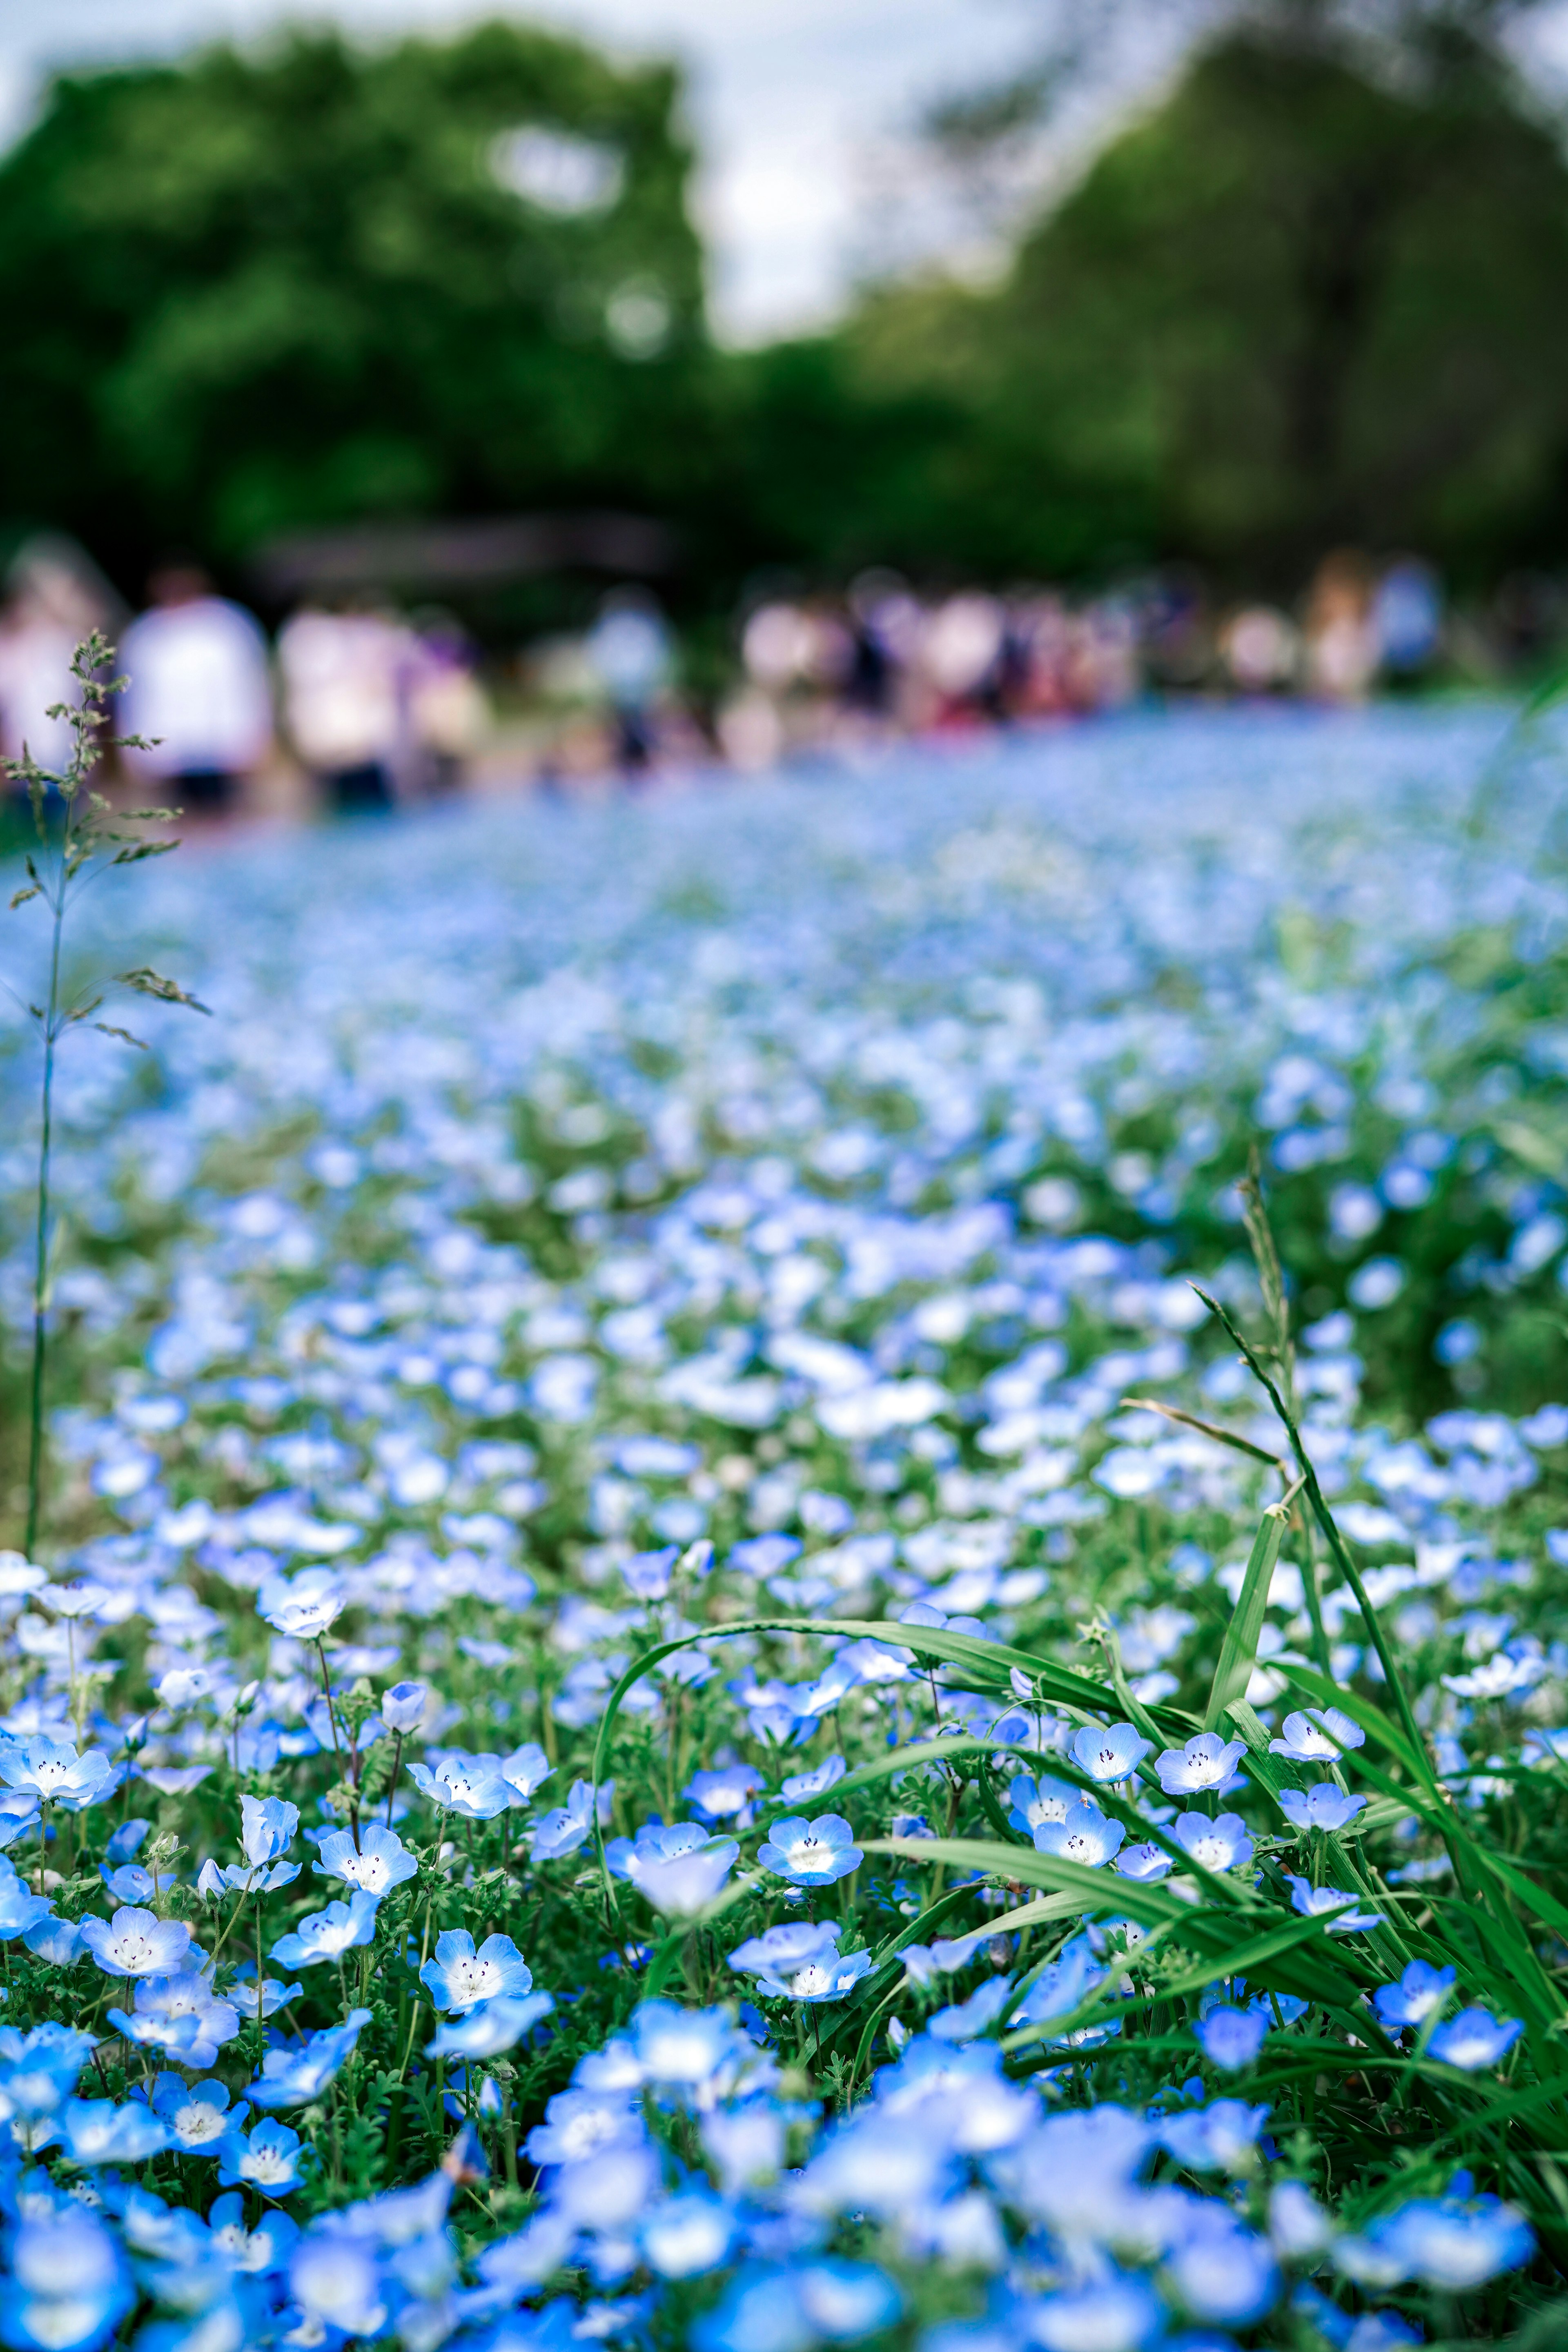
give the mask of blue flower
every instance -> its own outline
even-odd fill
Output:
[[[1305,1793],[1285,1789],[1279,1793],[1278,1804],[1294,1827],[1301,1832],[1316,1830],[1332,1832],[1341,1830],[1363,1809],[1368,1800],[1363,1795],[1346,1795],[1329,1781],[1317,1784]]]
[[[319,2228],[302,2235],[293,2250],[289,2267],[289,2287],[294,2298],[310,2321],[321,2322],[344,2336],[372,2338],[379,2334],[386,2322],[387,2307],[374,2245],[339,2230]]]
[[[1291,1888],[1293,1908],[1305,1916],[1314,1916],[1331,1912],[1343,1906],[1355,1906],[1362,1898],[1352,1893],[1329,1887],[1313,1888],[1307,1879],[1286,1873],[1285,1877]],[[1345,1916],[1330,1921],[1329,1931],[1335,1934],[1366,1931],[1382,1924],[1382,1915],[1352,1909]]]
[[[1155,1881],[1167,1875],[1173,1865],[1172,1857],[1152,1842],[1121,1848],[1116,1858],[1115,1866],[1119,1873],[1135,1881],[1143,1882]]]
[[[1269,1751],[1298,1762],[1337,1763],[1345,1751],[1363,1746],[1366,1735],[1352,1719],[1336,1707],[1306,1709],[1287,1715],[1282,1727],[1282,1737],[1269,1741]]]
[[[465,1929],[446,1930],[437,1939],[434,1955],[418,1971],[435,2008],[461,2013],[480,2002],[501,1997],[519,2000],[532,1990],[532,1974],[510,1937],[492,1933],[477,1952],[471,1934]]]
[[[272,2277],[286,2266],[300,2231],[291,2217],[278,2210],[264,2211],[254,2229],[245,2227],[245,2196],[237,2188],[215,2199],[207,2218],[213,2252],[244,2276]]]
[[[416,1681],[405,1681],[393,1685],[383,1696],[380,1706],[382,1718],[393,1733],[401,1735],[418,1728],[423,1721],[426,1708],[428,1695],[426,1685]]]
[[[395,1832],[379,1823],[362,1826],[358,1849],[350,1830],[337,1830],[321,1840],[312,1874],[336,1878],[379,1899],[394,1886],[417,1874],[417,1862]]]
[[[1186,1811],[1172,1823],[1172,1836],[1198,1866],[1214,1873],[1245,1867],[1251,1863],[1256,1847],[1240,1815],[1223,1813],[1212,1820],[1199,1812]]]
[[[1184,2231],[1166,2256],[1166,2274],[1179,2302],[1197,2319],[1246,2327],[1262,2318],[1279,2297],[1280,2276],[1269,2243],[1251,2231],[1221,2205],[1205,2200],[1186,2209]]]
[[[0,1744],[0,1779],[15,1790],[36,1797],[41,1804],[61,1803],[69,1811],[79,1811],[111,1794],[121,1778],[101,1750],[90,1749],[79,1756],[75,1745],[39,1736]]]
[[[1447,2294],[1466,2294],[1503,2272],[1522,2266],[1535,2252],[1535,2235],[1519,2210],[1491,2197],[1450,2196],[1415,2200],[1373,2223],[1363,2236],[1340,2239],[1331,2250],[1335,2265],[1352,2279],[1382,2287],[1410,2278]]]
[[[1482,2007],[1473,2007],[1461,2010],[1456,2016],[1440,2023],[1432,2032],[1426,2044],[1429,2055],[1464,2071],[1477,2071],[1497,2065],[1523,2032],[1521,2021],[1497,2019]]]
[[[136,1984],[131,2014],[118,2008],[108,2011],[108,2020],[124,2038],[139,2048],[161,2050],[181,2065],[195,2070],[215,2065],[221,2047],[237,2036],[240,2021],[234,2001],[216,1998],[207,1979],[191,1970],[170,1975],[141,1979]]]
[[[1072,1743],[1071,1753],[1076,1763],[1089,1778],[1104,1784],[1128,1779],[1152,1749],[1152,1742],[1142,1737],[1131,1723],[1119,1723],[1105,1730],[1096,1727],[1080,1728]]]
[[[299,2133],[271,2116],[258,2121],[247,2138],[238,2128],[247,2109],[242,2105],[234,2115],[231,2127],[221,2138],[215,2151],[219,2160],[219,2182],[226,2187],[248,2187],[269,2198],[281,2198],[300,2185],[304,2151]]]
[[[72,2162],[82,2165],[140,2163],[168,2147],[170,2135],[163,2121],[144,2104],[135,2101],[121,2105],[106,2098],[92,2101],[70,2099],[60,2111],[59,2130],[63,2151]]]
[[[1177,1795],[1210,1791],[1224,1793],[1237,1784],[1236,1767],[1246,1748],[1244,1740],[1223,1742],[1215,1733],[1202,1733],[1188,1740],[1181,1750],[1165,1750],[1156,1759],[1156,1770],[1165,1795]]]
[[[301,1918],[295,1930],[284,1935],[270,1948],[270,1955],[287,1969],[304,1968],[339,1960],[347,1950],[374,1942],[380,1897],[359,1888],[348,1903],[331,1902],[321,1912]]]
[[[594,1791],[589,1782],[580,1780],[574,1783],[566,1805],[540,1815],[530,1841],[530,1852],[534,1863],[562,1859],[577,1851],[587,1840],[593,1832],[595,1806]]]
[[[1065,1822],[1069,1807],[1082,1801],[1082,1793],[1076,1786],[1042,1775],[1037,1778],[1026,1773],[1016,1775],[1010,1784],[1011,1824],[1031,1837],[1043,1822]]]
[[[662,1601],[668,1592],[673,1570],[679,1555],[679,1546],[671,1544],[658,1550],[636,1554],[626,1561],[623,1572],[627,1587],[633,1594],[646,1601]]]
[[[0,1877],[0,1939],[8,1940],[26,1934],[50,1916],[53,1911],[53,1898],[32,1895],[13,1871],[9,1876]]]
[[[1029,2313],[1029,2336],[1048,2352],[1083,2352],[1084,2347],[1115,2347],[1115,2352],[1137,2352],[1162,2332],[1164,2315],[1157,2296],[1143,2279],[1113,2273],[1089,2284],[1049,2294]]]
[[[1012,1979],[1005,1976],[994,1976],[984,1982],[965,2001],[947,2006],[931,2017],[926,2030],[940,2042],[961,2045],[987,2032],[1004,2012],[1012,1998]]]
[[[829,1813],[809,1821],[792,1815],[775,1822],[759,1851],[758,1860],[765,1868],[796,1885],[809,1887],[829,1885],[854,1872],[864,1857],[853,1842],[854,1833],[847,1821]]]
[[[191,1946],[191,1929],[183,1923],[160,1920],[150,1909],[124,1906],[115,1911],[111,1923],[91,1916],[81,1922],[82,1937],[100,1969],[107,1975],[122,1978],[153,1976],[178,1969]]]
[[[1208,2061],[1223,2072],[1237,2072],[1254,2063],[1268,2030],[1268,2018],[1258,2010],[1218,2006],[1208,2011],[1194,2027],[1194,2033]]]
[[[456,2056],[479,2062],[503,2054],[555,2006],[552,1995],[543,1991],[535,1991],[520,2000],[501,1996],[479,2001],[463,2017],[442,2023],[425,2051],[428,2057]]]
[[[790,1804],[802,1803],[820,1797],[846,1775],[847,1768],[843,1757],[834,1752],[813,1769],[785,1778],[781,1784],[780,1796]]]
[[[842,1928],[838,1922],[812,1923],[786,1922],[746,1941],[730,1955],[730,1967],[756,1979],[760,1994],[809,2003],[843,1999],[871,1968],[871,1954],[863,1949],[843,1957],[837,1948]]]
[[[29,2219],[12,2235],[8,2249],[9,2284],[0,2325],[6,2342],[19,2352],[92,2352],[110,2336],[135,2299],[125,2263],[110,2232],[90,2214],[75,2205]]]
[[[1099,1867],[1117,1854],[1127,1834],[1123,1824],[1106,1816],[1088,1797],[1078,1796],[1061,1819],[1041,1821],[1034,1831],[1034,1842],[1037,1850],[1087,1867]]]
[[[682,1793],[710,1821],[748,1816],[749,1804],[761,1787],[761,1778],[750,1766],[739,1765],[715,1770],[696,1772]]]
[[[1223,2169],[1237,2175],[1250,2170],[1257,2158],[1257,2143],[1269,2112],[1268,2105],[1251,2105],[1236,2099],[1221,2099],[1202,2109],[1184,2111],[1167,2118],[1160,2129],[1164,2145],[1184,2168],[1194,2170]]]
[[[416,1787],[435,1806],[470,1820],[491,1820],[510,1807],[513,1794],[495,1759],[470,1760],[451,1752],[438,1758],[432,1767],[413,1761],[406,1768]]]
[[[229,2089],[218,2080],[205,2080],[188,2086],[182,2077],[165,2072],[153,2085],[152,2105],[171,2134],[171,2142],[183,2155],[215,2156],[226,2136],[237,2130],[249,2112],[247,2102],[231,2107]]]
[[[241,1844],[246,1862],[254,1868],[271,1864],[285,1854],[299,1828],[300,1811],[295,1804],[273,1797],[261,1801],[249,1793],[241,1797],[242,1823]]]
[[[370,2021],[372,2011],[356,2007],[340,2026],[315,2032],[303,2044],[267,2051],[260,2077],[246,2086],[251,2100],[259,2107],[277,2108],[305,2105],[318,2096],[336,2076],[354,2047],[363,2026]]]
[[[1435,2010],[1442,2008],[1457,1979],[1455,1968],[1436,1969],[1425,1962],[1413,1961],[1407,1965],[1397,1984],[1384,1985],[1373,1994],[1373,2007],[1381,2023],[1393,2032],[1406,2028],[1419,2028]]]
[[[726,2259],[737,2232],[737,2218],[730,2203],[708,2190],[693,2189],[673,2195],[659,2204],[641,2228],[640,2242],[647,2266],[662,2277],[685,2279],[715,2270]]]
[[[325,1567],[308,1568],[291,1580],[278,1575],[268,1580],[258,1591],[257,1609],[267,1623],[278,1632],[305,1643],[320,1639],[347,1603],[347,1591],[341,1579]]]

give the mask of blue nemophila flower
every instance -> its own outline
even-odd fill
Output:
[[[541,1990],[516,1999],[500,1996],[479,2001],[463,2015],[442,2023],[425,2051],[427,2057],[457,2056],[472,2061],[483,2061],[503,2054],[555,2006],[552,1995]]]
[[[1432,2032],[1426,2046],[1430,2056],[1467,2072],[1496,2066],[1524,2031],[1521,2020],[1497,2020],[1483,2007],[1471,2007],[1443,2021]]]
[[[492,1933],[477,1950],[471,1934],[466,1929],[446,1930],[437,1940],[434,1956],[418,1971],[435,2009],[459,2013],[498,1997],[520,1999],[532,1991],[532,1973],[510,1937]]]
[[[658,1550],[636,1554],[626,1561],[622,1572],[629,1591],[644,1601],[662,1601],[668,1592],[679,1552],[678,1545],[669,1544]]]
[[[20,2352],[94,2352],[113,2332],[135,2299],[125,2262],[108,2228],[73,2202],[59,2210],[31,2214],[10,2237],[5,2250],[10,2278],[4,2330],[7,2342]]]
[[[191,1929],[182,1922],[160,1920],[151,1910],[132,1906],[117,1908],[110,1922],[93,1916],[81,1921],[82,1937],[101,1972],[114,1977],[126,1978],[165,1974],[178,1969],[191,1946]]]
[[[1495,2196],[1450,2195],[1445,2198],[1416,2200],[1373,2222],[1363,2235],[1338,2239],[1331,2251],[1335,2266],[1355,2282],[1381,2288],[1410,2279],[1448,2294],[1468,2293],[1506,2271],[1522,2266],[1535,2252],[1535,2235],[1521,2213]]]
[[[30,1790],[5,1790],[0,1792],[0,1851],[7,1848],[30,1831],[36,1831],[40,1818],[40,1804],[36,1793]]]
[[[127,1862],[111,1870],[107,1864],[100,1865],[100,1874],[110,1895],[118,1906],[151,1906],[177,1881],[177,1874],[170,1872],[154,1874],[133,1862]]]
[[[135,2100],[121,2106],[105,2098],[90,2101],[69,2099],[60,2112],[58,2126],[63,2153],[73,2162],[81,2166],[137,2164],[160,2152],[169,2145],[170,2134],[163,2122],[147,2105]]]
[[[415,1784],[432,1804],[469,1820],[491,1820],[510,1808],[514,1792],[500,1770],[499,1758],[468,1758],[453,1751],[447,1751],[428,1765],[415,1761],[406,1768]]]
[[[663,2278],[696,2277],[716,2269],[726,2258],[737,2234],[738,2218],[728,2201],[705,2189],[690,2189],[667,2198],[641,2226],[640,2242],[647,2265]]]
[[[362,2008],[353,2009],[341,2025],[312,2033],[303,2043],[267,2051],[261,2076],[246,2086],[252,2103],[264,2108],[289,2107],[308,2104],[331,2084],[353,2051],[362,2028],[370,2021],[372,2011]]]
[[[553,1775],[555,1769],[542,1748],[535,1741],[521,1744],[501,1759],[500,1769],[502,1778],[511,1790],[514,1807],[526,1804],[545,1780]]]
[[[1237,2175],[1250,2170],[1257,2160],[1257,2143],[1270,2111],[1268,2104],[1250,2105],[1238,2099],[1219,2099],[1202,2108],[1179,2113],[1163,2120],[1159,2129],[1164,2145],[1184,2168],[1197,2171],[1222,2169]]]
[[[1140,1735],[1133,1724],[1119,1723],[1104,1729],[1095,1727],[1080,1728],[1074,1738],[1070,1751],[1077,1765],[1089,1778],[1104,1784],[1129,1779],[1140,1762],[1152,1751],[1152,1743]]]
[[[0,1743],[0,1778],[7,1786],[45,1804],[61,1804],[68,1811],[78,1811],[112,1794],[122,1777],[101,1750],[91,1748],[79,1755],[73,1743],[37,1736],[21,1740]]]
[[[1165,2313],[1152,2287],[1142,2278],[1113,2272],[1089,2284],[1049,2294],[1028,2311],[1028,2336],[1049,2352],[1085,2352],[1085,2347],[1094,2347],[1094,2352],[1138,2352],[1163,2332]]]
[[[636,2084],[619,2092],[595,2093],[575,2088],[553,2095],[545,2106],[545,2122],[531,2128],[524,2147],[530,2161],[542,2168],[579,2160],[604,2147],[623,2141],[640,2141],[646,2137],[646,2126],[640,2110],[630,2103],[632,2088],[640,2087],[640,2077]]]
[[[298,2224],[288,2215],[278,2210],[265,2211],[251,2230],[245,2223],[246,2200],[239,2189],[233,2189],[216,2199],[207,2216],[212,2251],[241,2275],[258,2278],[270,2277],[285,2268],[300,2233]]]
[[[950,2005],[931,2016],[926,2031],[939,2042],[961,2045],[989,2031],[1006,2009],[1012,1998],[1012,1979],[1005,1976],[988,1979],[963,2002]]]
[[[803,1803],[822,1796],[846,1775],[847,1768],[843,1757],[836,1752],[810,1769],[786,1777],[780,1785],[780,1795],[788,1804]]]
[[[1286,1715],[1280,1738],[1269,1741],[1269,1751],[1302,1763],[1336,1763],[1346,1751],[1363,1747],[1366,1735],[1353,1720],[1338,1708],[1309,1708]]]
[[[1194,2024],[1193,2031],[1209,2062],[1224,2072],[1237,2072],[1254,2063],[1268,2030],[1268,2017],[1256,2010],[1219,2006],[1211,2010]]]
[[[384,1693],[380,1703],[380,1713],[389,1730],[395,1734],[405,1735],[418,1728],[424,1720],[428,1700],[427,1685],[416,1681],[404,1681],[394,1685]]]
[[[1433,2012],[1444,2005],[1457,1979],[1454,1967],[1436,1969],[1426,1962],[1413,1961],[1407,1965],[1397,1983],[1382,1986],[1373,1993],[1373,2006],[1380,2022],[1391,2032],[1420,2027]]]
[[[202,2069],[216,2064],[221,2047],[237,2036],[240,2020],[233,2001],[216,1998],[208,1980],[193,1969],[142,1979],[136,1982],[131,2013],[115,2007],[107,2011],[108,2021],[132,2045],[142,2050],[157,2050],[188,2069]]]
[[[8,1940],[26,1934],[51,1916],[53,1910],[53,1898],[32,1894],[13,1870],[8,1875],[0,1875],[0,1940]]]
[[[302,2235],[291,2253],[288,2275],[290,2293],[309,2321],[323,2324],[344,2336],[372,2338],[379,2333],[387,2320],[387,2307],[375,2246],[340,2230],[316,2229]]]
[[[1212,1791],[1226,1793],[1238,1780],[1236,1768],[1246,1748],[1242,1739],[1225,1742],[1215,1733],[1202,1733],[1188,1740],[1181,1750],[1163,1750],[1156,1759],[1155,1768],[1165,1795],[1179,1795]]]
[[[270,1948],[270,1955],[288,1969],[305,1968],[339,1960],[348,1950],[374,1942],[380,1897],[359,1888],[347,1903],[331,1902],[321,1912],[302,1917],[295,1929],[280,1937]]]
[[[338,1879],[379,1899],[391,1888],[416,1875],[419,1865],[395,1832],[376,1822],[362,1826],[357,1850],[351,1830],[335,1831],[321,1840],[312,1874]]]
[[[1079,1796],[1061,1820],[1046,1820],[1037,1825],[1033,1840],[1037,1850],[1087,1867],[1099,1867],[1116,1855],[1127,1835],[1122,1823],[1107,1816],[1086,1796]]]
[[[576,1852],[592,1834],[595,1812],[595,1795],[591,1784],[582,1779],[574,1783],[566,1805],[540,1815],[530,1841],[530,1853],[535,1863],[563,1859]]]
[[[854,1833],[848,1822],[834,1813],[810,1820],[792,1815],[775,1822],[759,1850],[758,1860],[766,1869],[799,1886],[817,1886],[832,1884],[856,1870],[864,1857],[853,1842]]]
[[[1330,1782],[1321,1782],[1305,1792],[1283,1789],[1276,1801],[1296,1831],[1304,1833],[1312,1830],[1337,1832],[1356,1817],[1369,1801],[1363,1795],[1347,1795]]]
[[[277,1632],[304,1642],[315,1641],[326,1633],[347,1602],[347,1591],[341,1578],[323,1566],[306,1569],[292,1580],[280,1576],[269,1577],[258,1590],[256,1606],[263,1620]]]
[[[1043,1775],[1037,1777],[1026,1773],[1016,1775],[1009,1787],[1011,1825],[1031,1836],[1043,1822],[1065,1821],[1069,1807],[1082,1801],[1082,1792],[1074,1785]]]
[[[1213,1872],[1244,1868],[1251,1863],[1256,1847],[1240,1815],[1224,1812],[1214,1819],[1191,1811],[1179,1815],[1170,1827],[1173,1837],[1197,1865]]]
[[[1008,2021],[1011,2026],[1046,2022],[1070,2013],[1105,1981],[1107,1971],[1099,1965],[1086,1933],[1072,1937],[1026,1992]]]
[[[688,1800],[708,1821],[728,1820],[738,1816],[748,1820],[750,1804],[762,1786],[761,1776],[752,1768],[742,1764],[696,1772],[682,1792]]]
[[[1166,1876],[1173,1866],[1172,1857],[1161,1847],[1151,1842],[1122,1848],[1116,1856],[1115,1868],[1120,1874],[1136,1881],[1154,1881]]]
[[[810,2003],[843,1999],[871,1968],[871,1955],[863,1949],[844,1957],[838,1950],[841,1923],[795,1921],[781,1924],[746,1940],[729,1956],[729,1965],[739,1973],[753,1977],[761,1995]]]
[[[79,1925],[52,1916],[46,1916],[26,1931],[23,1940],[28,1951],[56,1966],[73,1967],[86,1949]]]
[[[230,2127],[212,2151],[219,2161],[219,2181],[226,2187],[238,2186],[254,2189],[266,2198],[284,2198],[300,2184],[305,2152],[299,2133],[271,2116],[258,2121],[247,2137],[239,2127],[247,2109],[243,2104],[234,2113]]]
[[[1165,2256],[1165,2275],[1175,2300],[1197,2319],[1230,2326],[1250,2326],[1273,2308],[1280,2291],[1280,2275],[1269,2242],[1246,2228],[1238,2218],[1213,2200],[1201,2200],[1184,2209],[1184,2228]]]
[[[210,2079],[189,2084],[179,2075],[166,2073],[159,2076],[153,2089],[152,2105],[169,2131],[172,2145],[184,2155],[214,2156],[226,2134],[237,2129],[250,2111],[246,2101],[231,2107],[229,2091],[223,2083]]]
[[[260,2015],[263,2020],[271,2017],[300,1995],[303,1989],[300,1983],[288,1984],[279,1979],[264,1977],[259,1989]],[[258,2012],[258,1988],[255,1982],[240,1980],[232,1986],[227,1998],[240,2014],[253,2021]]]
[[[1286,1873],[1284,1877],[1292,1889],[1292,1907],[1305,1916],[1314,1916],[1331,1912],[1342,1906],[1356,1906],[1362,1897],[1352,1893],[1330,1887],[1313,1888],[1307,1879]],[[1366,1931],[1382,1924],[1382,1916],[1374,1913],[1362,1913],[1352,1908],[1346,1916],[1330,1922],[1330,1932],[1338,1934]]]

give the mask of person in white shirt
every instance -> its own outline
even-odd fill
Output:
[[[125,633],[120,661],[131,682],[121,707],[126,730],[148,738],[153,748],[125,755],[135,772],[188,809],[219,810],[230,803],[236,782],[263,764],[271,744],[273,717],[266,642],[258,623],[242,607],[217,595],[199,568],[181,563],[160,570],[149,583],[150,607]]]

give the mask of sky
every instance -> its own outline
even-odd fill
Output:
[[[710,257],[710,304],[716,332],[732,343],[754,342],[829,322],[868,274],[931,258],[974,274],[994,260],[997,246],[913,158],[910,133],[932,100],[1003,80],[1033,58],[1054,8],[1088,5],[1089,0],[532,0],[522,8],[486,0],[0,0],[0,140],[25,128],[50,66],[171,56],[219,37],[260,38],[284,23],[328,19],[367,39],[508,13],[561,26],[628,56],[675,55],[686,66],[691,125],[701,158],[693,206]],[[1202,0],[1169,0],[1137,11],[1089,98],[1067,118],[1037,164],[1042,177],[1062,173],[1104,130],[1108,114],[1146,103],[1178,65],[1184,29],[1205,13]],[[1531,32],[1531,65],[1545,81],[1568,81],[1568,0],[1552,0]]]
[[[626,55],[675,54],[688,68],[689,105],[701,160],[693,205],[710,255],[710,307],[717,331],[732,342],[750,342],[827,322],[869,269],[936,253],[964,268],[983,261],[973,226],[910,171],[909,133],[933,99],[1004,79],[1034,55],[1048,0],[531,0],[525,9],[467,0],[0,0],[0,136],[23,129],[51,65],[175,55],[205,40],[258,37],[283,23],[328,18],[368,38],[510,13],[572,29]],[[1164,62],[1157,48],[1142,61],[1151,78]]]

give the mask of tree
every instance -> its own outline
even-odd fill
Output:
[[[1423,20],[1425,71],[1403,73],[1333,35],[1310,8],[1230,34],[1196,59],[1168,102],[1109,144],[1066,202],[1023,240],[1008,281],[995,295],[890,295],[873,306],[851,331],[875,384],[939,383],[968,404],[964,444],[946,460],[981,515],[1011,516],[1013,560],[1038,563],[1095,537],[1148,553],[1197,556],[1238,580],[1289,587],[1328,542],[1420,547],[1462,574],[1483,574],[1551,546],[1568,517],[1568,175],[1552,126],[1532,115],[1493,54],[1449,25],[1440,44]]]
[[[279,528],[378,515],[616,500],[667,510],[685,499],[709,389],[699,243],[686,215],[689,151],[673,124],[677,77],[662,66],[619,70],[578,44],[496,23],[447,45],[416,41],[365,55],[332,37],[300,37],[254,57],[219,47],[182,67],[75,76],[56,82],[41,121],[0,166],[0,314],[6,320],[6,429],[0,442],[0,509],[76,529],[133,588],[149,559],[176,542],[231,561]]]

